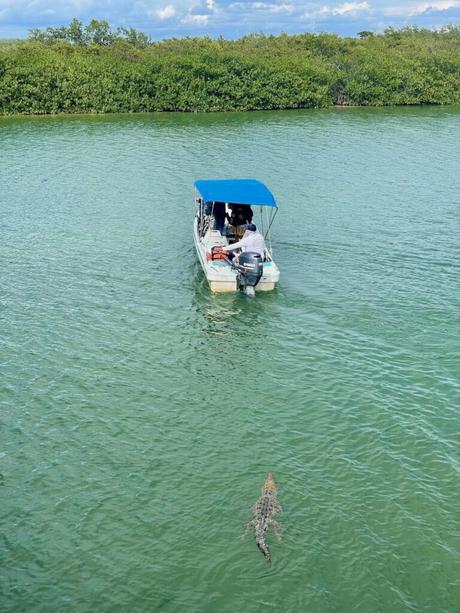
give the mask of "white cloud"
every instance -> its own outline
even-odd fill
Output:
[[[154,17],[152,16],[156,16],[161,20],[165,20],[173,18],[176,14],[176,10],[174,6],[171,4],[164,7],[164,8],[149,12],[149,16]]]
[[[383,14],[389,16],[400,16],[413,17],[431,11],[439,11],[448,10],[454,8],[460,8],[460,0],[435,0],[431,2],[424,2],[416,4],[409,4],[390,7],[383,10]]]
[[[296,8],[291,4],[269,4],[262,2],[254,2],[253,7],[257,9],[263,9],[268,11],[272,13],[286,13],[288,14],[293,12]]]
[[[259,1],[254,2],[235,2],[229,5],[229,8],[234,9],[248,11],[256,10],[257,11],[266,11],[270,13],[283,13],[290,14],[295,10],[295,6],[292,4],[284,4],[270,3]]]
[[[357,12],[366,11],[370,9],[369,3],[365,1],[363,2],[346,2],[338,7],[334,8],[329,12],[334,15],[343,15],[349,13],[353,13]]]
[[[360,2],[346,2],[338,6],[324,6],[305,12],[303,18],[307,20],[313,20],[318,18],[322,18],[338,16],[349,16],[364,12],[369,12],[371,8],[367,1]]]
[[[187,24],[191,24],[201,26],[206,25],[208,22],[209,15],[197,14],[190,14],[188,15],[182,19],[182,23]]]

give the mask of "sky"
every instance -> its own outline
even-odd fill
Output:
[[[447,24],[460,25],[460,0],[231,0],[0,0],[0,38],[26,38],[30,28],[42,28],[67,25],[74,16],[86,24],[92,19],[105,19],[115,28],[119,26],[133,27],[151,35],[154,40],[172,37],[197,36],[208,35],[212,37],[237,38],[249,33],[292,34],[303,32],[331,32],[346,36],[354,36],[363,29],[379,33],[389,26],[398,28],[410,25],[431,28],[438,28]]]

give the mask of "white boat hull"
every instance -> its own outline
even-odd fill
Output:
[[[228,244],[227,238],[221,235],[219,231],[208,229],[203,237],[199,237],[197,220],[195,217],[194,226],[194,241],[200,263],[209,284],[211,291],[216,292],[232,292],[237,291],[237,277],[236,273],[226,261],[209,261],[206,256],[206,253],[210,253],[213,246],[224,246]],[[255,288],[256,291],[270,291],[274,289],[279,280],[279,270],[270,254],[270,261],[264,262],[263,276]]]

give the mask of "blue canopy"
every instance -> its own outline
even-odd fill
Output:
[[[229,180],[196,180],[195,187],[202,197],[205,202],[223,202],[237,204],[245,204],[257,206],[267,206],[277,208],[277,204],[273,195],[265,185],[259,181],[254,179],[233,179]]]

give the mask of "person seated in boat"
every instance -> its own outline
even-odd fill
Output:
[[[241,239],[245,232],[245,225],[251,223],[253,218],[253,211],[249,205],[231,205],[231,209],[230,214],[227,214],[226,217],[229,223],[232,228],[232,232],[237,239]]]
[[[263,262],[265,260],[266,250],[266,246],[264,238],[261,233],[257,231],[255,224],[249,223],[244,226],[245,230],[243,238],[239,241],[227,246],[222,247],[222,251],[225,253],[229,253],[230,258],[235,257],[235,259],[240,256],[230,253],[236,250],[255,252],[260,254]]]

